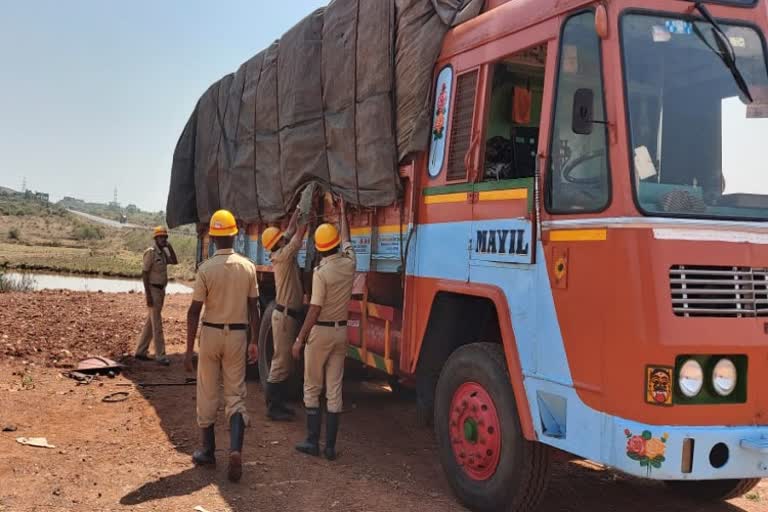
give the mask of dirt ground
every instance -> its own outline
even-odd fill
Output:
[[[438,462],[432,432],[416,426],[413,402],[407,397],[393,395],[384,386],[352,380],[345,384],[345,408],[339,441],[340,459],[333,463],[296,454],[292,445],[303,437],[303,423],[272,424],[264,420],[263,396],[256,383],[249,383],[248,405],[254,423],[246,433],[245,474],[240,484],[230,484],[225,477],[225,453],[229,435],[221,420],[217,430],[219,468],[207,470],[194,468],[189,458],[199,439],[194,423],[195,386],[138,388],[137,383],[184,382],[185,374],[181,364],[187,296],[170,296],[166,312],[166,331],[173,362],[169,369],[150,363],[135,363],[116,379],[102,378],[86,386],[61,376],[62,368],[91,353],[118,357],[129,351],[143,317],[142,295],[46,293],[0,295],[0,427],[16,426],[15,432],[0,432],[0,511],[111,511],[134,510],[173,512],[192,511],[199,505],[209,512],[291,511],[428,512],[465,510],[454,500]],[[768,485],[763,484],[746,497],[726,504],[703,506],[677,499],[660,484],[636,480],[583,461],[558,460],[541,511],[616,511],[637,512],[660,511],[749,512],[768,511]],[[55,448],[33,448],[16,443],[17,436],[46,437]],[[102,403],[103,396],[116,391],[128,391],[126,402]]]

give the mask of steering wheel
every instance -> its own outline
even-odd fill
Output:
[[[602,177],[582,178],[577,178],[571,175],[577,167],[591,160],[604,156],[606,153],[605,149],[601,149],[588,153],[570,162],[563,168],[561,173],[564,180],[570,183],[574,184],[591,185],[598,184],[602,181]]]

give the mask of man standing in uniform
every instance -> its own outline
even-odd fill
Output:
[[[300,270],[295,257],[301,248],[306,229],[305,225],[297,230],[297,224],[299,212],[298,207],[291,218],[288,228],[283,235],[277,227],[268,227],[262,235],[262,243],[266,250],[271,251],[270,259],[272,264],[276,288],[276,306],[271,318],[274,347],[274,351],[267,383],[266,393],[268,410],[267,417],[274,421],[291,421],[296,413],[285,405],[283,401],[286,394],[285,385],[293,370],[294,363],[291,354],[291,348],[297,334],[303,301],[303,290]]]
[[[170,362],[166,355],[162,319],[161,315],[165,297],[165,290],[168,281],[167,270],[167,265],[174,265],[178,264],[176,253],[168,240],[168,232],[163,226],[159,226],[154,229],[154,245],[146,250],[143,257],[143,270],[142,275],[148,312],[148,317],[139,338],[135,352],[135,358],[139,360],[150,360],[147,354],[150,342],[154,338],[155,352],[155,360],[162,365],[168,366]]]
[[[335,446],[342,406],[342,384],[346,352],[348,305],[351,295],[356,267],[356,257],[351,243],[344,202],[340,200],[341,239],[336,228],[330,224],[320,224],[315,233],[315,245],[323,259],[314,270],[312,293],[308,314],[293,347],[293,355],[297,360],[306,341],[305,364],[304,400],[307,417],[307,440],[295,446],[298,451],[315,456],[319,456],[319,440],[321,425],[319,401],[325,379],[327,408],[325,457],[329,460],[336,460]]]
[[[233,252],[234,238],[238,231],[234,216],[229,211],[219,210],[211,217],[209,234],[217,249],[214,255],[199,267],[190,308],[187,317],[187,349],[184,367],[192,372],[195,339],[202,309],[206,306],[200,337],[197,376],[197,422],[202,431],[202,448],[193,454],[193,462],[198,465],[215,464],[215,433],[214,428],[219,402],[219,385],[223,384],[225,413],[230,425],[230,451],[228,473],[229,480],[235,482],[240,480],[242,473],[242,450],[245,427],[248,423],[245,404],[246,390],[245,382],[247,330],[250,326],[251,340],[247,347],[248,360],[255,362],[258,357],[257,339],[259,324],[258,293],[256,270],[251,261]]]

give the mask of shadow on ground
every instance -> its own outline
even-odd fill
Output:
[[[345,407],[339,441],[340,459],[334,463],[297,454],[292,446],[304,436],[303,414],[299,411],[297,422],[276,424],[265,421],[264,398],[256,382],[249,382],[247,403],[252,424],[246,433],[244,453],[244,476],[239,484],[230,484],[225,476],[229,433],[221,413],[217,425],[217,468],[195,468],[192,464],[178,473],[148,481],[122,497],[120,503],[125,506],[148,505],[168,498],[190,495],[212,486],[234,512],[293,510],[351,510],[386,511],[395,510],[420,512],[464,510],[453,497],[440,468],[432,432],[416,426],[413,400],[406,395],[395,395],[382,385],[368,383],[352,377],[345,384]],[[700,505],[675,497],[663,484],[630,478],[584,462],[561,460],[554,464],[552,479],[541,512],[594,511],[640,512],[655,511],[743,512],[742,508],[727,503]],[[195,386],[136,388],[158,413],[164,431],[177,450],[191,457],[199,439],[195,421]],[[176,355],[169,369],[161,369],[151,363],[135,363],[124,374],[135,383],[182,383],[185,378],[181,357]]]

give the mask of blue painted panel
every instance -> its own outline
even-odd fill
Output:
[[[418,231],[412,242],[413,264],[409,263],[409,272],[418,277],[439,278],[455,280],[465,282],[469,281],[469,246],[471,222],[427,224],[418,226]]]
[[[467,222],[419,225],[414,237],[416,250],[409,256],[408,267],[409,275],[464,281],[464,269],[469,268],[469,279],[474,283],[490,284],[502,288],[508,302],[524,377],[524,385],[536,434],[541,442],[640,477],[663,480],[674,479],[715,479],[768,477],[768,454],[760,452],[758,448],[768,439],[768,426],[729,427],[651,426],[599,412],[583,403],[574,389],[553,299],[542,244],[537,244],[536,265],[521,265],[474,260],[470,266],[467,248],[462,243],[469,234]],[[642,436],[647,431],[648,436],[643,449],[655,457],[658,466],[642,465],[637,456],[633,459],[628,454],[633,448],[627,444],[636,436]],[[723,468],[715,469],[709,464],[709,452],[716,443],[725,443],[730,451],[730,459]],[[693,473],[681,474],[682,444],[687,436],[695,439]],[[545,424],[552,428],[558,422],[564,422],[563,437],[546,436],[544,432]],[[542,396],[548,397],[546,411],[540,410]],[[642,443],[635,440],[635,449]],[[566,411],[558,404],[566,404]]]
[[[471,235],[471,245],[472,249],[470,255],[471,260],[529,264],[531,263],[534,249],[532,234],[532,224],[530,220],[524,219],[504,219],[502,220],[478,220],[473,223]]]

